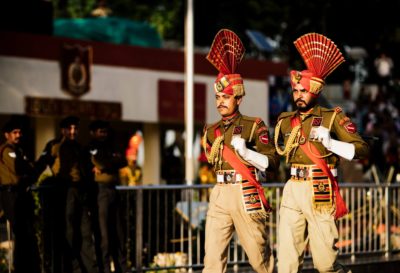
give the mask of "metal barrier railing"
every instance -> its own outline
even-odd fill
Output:
[[[213,185],[151,185],[147,186],[117,186],[123,201],[125,212],[125,222],[127,254],[128,265],[132,272],[140,272],[172,269],[175,272],[181,272],[187,269],[199,269],[203,267],[205,228],[205,221],[208,205],[208,199]],[[384,185],[378,185],[370,183],[342,183],[341,192],[350,212],[338,221],[339,234],[340,238],[337,244],[341,256],[349,257],[353,260],[366,256],[374,254],[382,256],[388,259],[396,252],[400,252],[400,184]],[[277,245],[277,226],[279,222],[279,206],[284,185],[283,183],[272,183],[263,185],[267,198],[274,209],[268,219],[267,227],[269,231],[270,245],[276,257]],[[239,242],[238,238],[234,236],[229,246],[228,263],[234,270],[243,265],[248,265],[247,257]],[[41,230],[39,236],[52,236],[51,230]],[[46,190],[46,187],[41,186],[34,189],[37,191]],[[310,258],[310,254],[306,252],[306,258]]]
[[[126,215],[124,223],[125,227],[128,267],[131,272],[139,272],[163,270],[177,272],[183,272],[189,269],[201,269],[203,265],[205,229],[205,222],[209,197],[213,185],[150,185],[146,186],[117,186],[122,198],[123,209]],[[340,256],[350,257],[354,261],[365,256],[376,255],[384,257],[388,260],[395,253],[400,252],[400,183],[389,185],[378,185],[370,183],[341,183],[341,192],[350,212],[338,221],[339,234],[340,238],[337,244]],[[267,226],[269,233],[270,246],[276,256],[278,240],[279,206],[284,185],[283,183],[264,184],[265,195],[274,209],[268,219]],[[228,263],[235,271],[242,265],[248,265],[248,260],[238,238],[234,235],[229,246],[228,257]],[[45,230],[41,230],[40,237],[50,236]],[[38,186],[35,191],[47,190],[46,186]],[[311,254],[306,251],[306,258],[309,259]]]
[[[207,210],[207,201],[212,185],[159,185],[155,186],[118,186],[127,208],[126,218],[128,259],[133,272],[137,272],[185,268],[195,269],[203,267],[203,257],[205,218]],[[341,193],[348,206],[350,213],[338,221],[340,239],[337,244],[341,256],[350,256],[353,260],[363,255],[379,254],[389,258],[393,252],[400,250],[400,185],[380,185],[361,183],[341,184]],[[279,183],[265,184],[266,196],[274,208],[268,220],[268,227],[271,247],[276,255],[277,237],[277,225],[279,221],[279,207],[284,183]],[[247,264],[247,258],[236,236],[234,236],[229,247],[228,263],[236,269],[242,264]]]

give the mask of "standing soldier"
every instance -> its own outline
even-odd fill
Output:
[[[19,121],[15,119],[10,119],[3,128],[3,132],[6,140],[0,147],[0,200],[4,215],[11,225],[11,229],[14,235],[14,265],[15,273],[33,272],[40,272],[39,267],[39,258],[37,244],[35,237],[34,226],[34,205],[31,193],[28,188],[34,181],[34,174],[33,167],[25,155],[20,145],[22,134],[22,127]]]
[[[88,152],[90,156],[91,166],[91,170],[94,175],[94,181],[97,186],[97,210],[95,214],[99,218],[94,220],[99,225],[100,237],[95,239],[100,243],[101,253],[101,257],[97,258],[102,261],[100,267],[107,273],[111,273],[111,262],[114,262],[114,272],[119,273],[126,272],[126,254],[124,240],[123,223],[122,219],[120,195],[115,186],[119,184],[119,169],[126,166],[126,161],[122,154],[115,148],[109,135],[109,123],[102,120],[96,120],[91,123],[89,128],[92,139],[88,146]]]
[[[53,229],[51,232],[53,236],[52,240],[53,262],[53,272],[61,272],[61,264],[63,262],[64,272],[80,272],[97,273],[98,269],[95,258],[95,252],[93,238],[93,232],[89,215],[88,192],[88,182],[84,172],[84,154],[81,145],[77,140],[79,131],[79,118],[74,116],[68,116],[60,121],[61,138],[49,141],[37,162],[36,165],[40,173],[47,165],[51,169],[54,176],[54,188],[53,199],[51,205],[54,206],[53,210],[50,214],[49,221]],[[66,231],[63,235],[61,231]]]
[[[264,195],[262,185],[257,179],[257,170],[263,172],[267,169],[276,169],[280,161],[273,145],[269,140],[268,128],[261,119],[242,115],[239,111],[239,106],[245,94],[243,80],[239,74],[234,74],[237,66],[243,57],[245,50],[238,36],[230,30],[222,29],[216,35],[207,58],[220,72],[215,82],[216,107],[223,119],[210,126],[206,127],[202,142],[208,162],[213,165],[217,178],[217,183],[210,196],[210,202],[206,220],[206,230],[204,268],[203,272],[207,273],[226,272],[228,245],[235,230],[253,268],[257,272],[271,273],[274,266],[274,261],[268,242],[266,224],[266,217],[270,209]]]
[[[337,262],[338,250],[335,245],[338,240],[338,232],[335,220],[347,214],[347,208],[340,194],[337,178],[337,167],[339,163],[339,156],[349,160],[356,158],[365,158],[368,154],[368,146],[357,133],[355,125],[338,107],[334,109],[327,109],[317,105],[317,99],[324,86],[326,77],[344,61],[342,54],[333,42],[322,35],[314,33],[309,33],[297,39],[294,43],[307,66],[307,70],[290,72],[293,97],[297,110],[292,112],[285,112],[280,115],[275,130],[275,144],[278,154],[286,156],[286,162],[291,165],[290,172],[291,176],[284,188],[280,212],[278,256],[278,273],[289,273],[300,272],[303,261],[304,251],[308,240],[313,257],[314,267],[320,272],[346,272],[344,267]],[[279,136],[285,141],[283,151],[278,145]],[[331,132],[336,139],[330,137]]]

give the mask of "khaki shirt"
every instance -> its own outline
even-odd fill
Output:
[[[331,109],[323,108],[316,104],[311,113],[304,117],[304,118],[301,122],[302,130],[307,141],[310,141],[310,132],[313,127],[323,126],[328,128],[335,113],[336,112],[330,131],[332,138],[341,141],[354,144],[355,148],[355,159],[361,159],[366,158],[369,154],[369,149],[368,145],[360,136],[356,131],[355,124],[342,112],[340,108]],[[298,114],[297,110],[293,112],[284,112],[278,117],[278,121],[282,120],[281,126],[278,134],[283,138],[285,147],[292,130],[291,121]],[[299,164],[314,164],[302,150],[299,146],[290,157],[288,162],[292,164],[294,163]],[[325,148],[321,142],[313,141],[310,142],[317,148],[321,155],[325,155],[330,152]],[[325,158],[327,164],[337,165],[339,161],[339,156],[332,154]],[[308,145],[306,142],[306,149]]]
[[[245,139],[247,148],[251,149],[268,157],[269,163],[267,170],[273,170],[278,168],[279,164],[279,156],[276,152],[273,141],[269,136],[268,128],[260,118],[244,116],[239,113],[233,122],[225,130],[222,120],[210,126],[206,127],[205,132],[208,147],[211,147],[216,138],[215,132],[218,127],[224,136],[223,144],[224,143],[234,151],[234,149],[230,143],[233,135],[237,135],[244,139]],[[222,162],[221,169],[218,164],[214,165],[214,170],[232,170],[233,168],[229,163],[222,158]]]
[[[21,149],[13,145],[5,143],[0,146],[0,179],[1,185],[20,185],[23,179],[33,179],[33,168]]]
[[[94,174],[94,181],[98,183],[102,183],[111,184],[109,183],[117,184],[119,181],[119,169],[126,166],[127,162],[121,153],[112,147],[111,148],[111,143],[106,143],[96,142],[94,140],[88,152],[91,154],[91,162],[93,166],[97,168],[99,172]]]
[[[39,172],[42,172],[46,166],[50,167],[54,175],[66,181],[74,182],[78,182],[82,180],[83,176],[83,152],[80,144],[76,141],[69,141],[64,138],[58,139],[48,142],[41,156],[38,160],[36,166]]]

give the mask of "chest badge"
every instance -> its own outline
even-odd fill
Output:
[[[321,126],[323,118],[321,117],[313,117],[311,124],[314,128],[315,127]]]
[[[233,131],[233,135],[241,135],[243,130],[243,126],[242,125],[238,125],[234,127]]]

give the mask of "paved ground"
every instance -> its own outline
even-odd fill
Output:
[[[382,256],[373,256],[360,258],[356,258],[353,262],[351,259],[342,259],[340,262],[344,264],[354,273],[400,273],[400,253],[388,259]],[[319,272],[313,269],[311,261],[306,261],[302,273],[317,273]],[[237,272],[240,273],[254,273],[251,267],[245,266],[241,266]],[[227,273],[234,273],[233,268],[229,268]],[[202,271],[197,269],[194,273],[199,273]],[[276,268],[274,273],[277,273]]]

